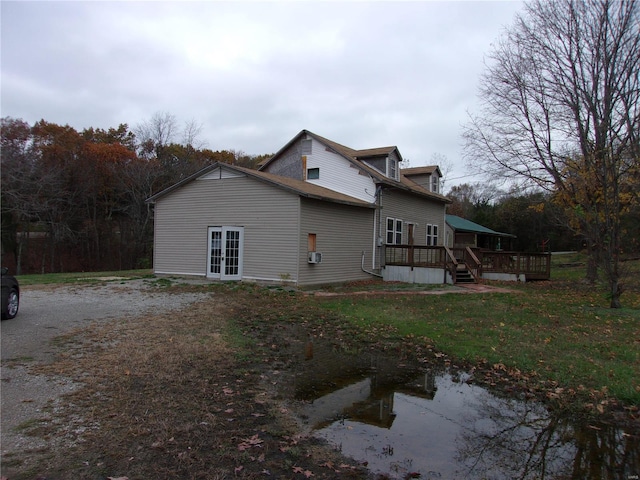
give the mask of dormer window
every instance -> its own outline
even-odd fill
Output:
[[[375,169],[386,177],[399,182],[400,176],[400,163],[402,159],[399,153],[395,147],[383,147],[374,149],[364,150],[357,151],[354,157],[358,160]]]
[[[398,163],[396,159],[395,158],[387,157],[387,176],[392,179],[397,180],[398,180]]]
[[[439,189],[440,181],[439,177],[435,173],[431,175],[431,191],[435,193],[439,193]]]

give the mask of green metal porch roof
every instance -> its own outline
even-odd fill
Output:
[[[446,214],[446,220],[447,224],[456,231],[461,232],[479,233],[498,236],[515,238],[517,236],[507,233],[497,232],[481,225],[455,215]]]

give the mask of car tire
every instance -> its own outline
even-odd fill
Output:
[[[2,319],[13,319],[17,315],[19,307],[19,294],[16,288],[11,288],[9,292],[6,300],[6,304],[2,306]]]

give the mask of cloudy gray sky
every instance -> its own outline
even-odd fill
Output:
[[[461,158],[461,127],[475,103],[479,75],[483,69],[483,58],[522,5],[512,1],[377,1],[181,2],[1,1],[1,114],[32,123],[41,119],[82,129],[90,127],[110,128],[125,122],[132,128],[161,111],[173,114],[181,125],[192,120],[203,127],[199,138],[212,150],[233,149],[252,154],[274,153],[304,128],[355,149],[396,145],[411,167],[432,164],[434,154],[444,155],[453,166],[448,186],[472,180]]]

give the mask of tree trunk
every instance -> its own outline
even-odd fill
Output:
[[[598,278],[598,271],[599,257],[597,249],[593,247],[591,241],[587,240],[587,251],[588,257],[587,262],[586,275],[585,280],[590,284],[595,284]]]
[[[18,234],[18,238],[16,252],[16,274],[21,276],[22,272],[23,249],[25,241],[25,237],[28,240],[29,233],[27,230],[26,237],[23,231]]]
[[[623,290],[618,280],[619,279],[612,279],[610,283],[611,291],[610,296],[611,294],[610,308],[621,308],[622,306],[620,299]]]

